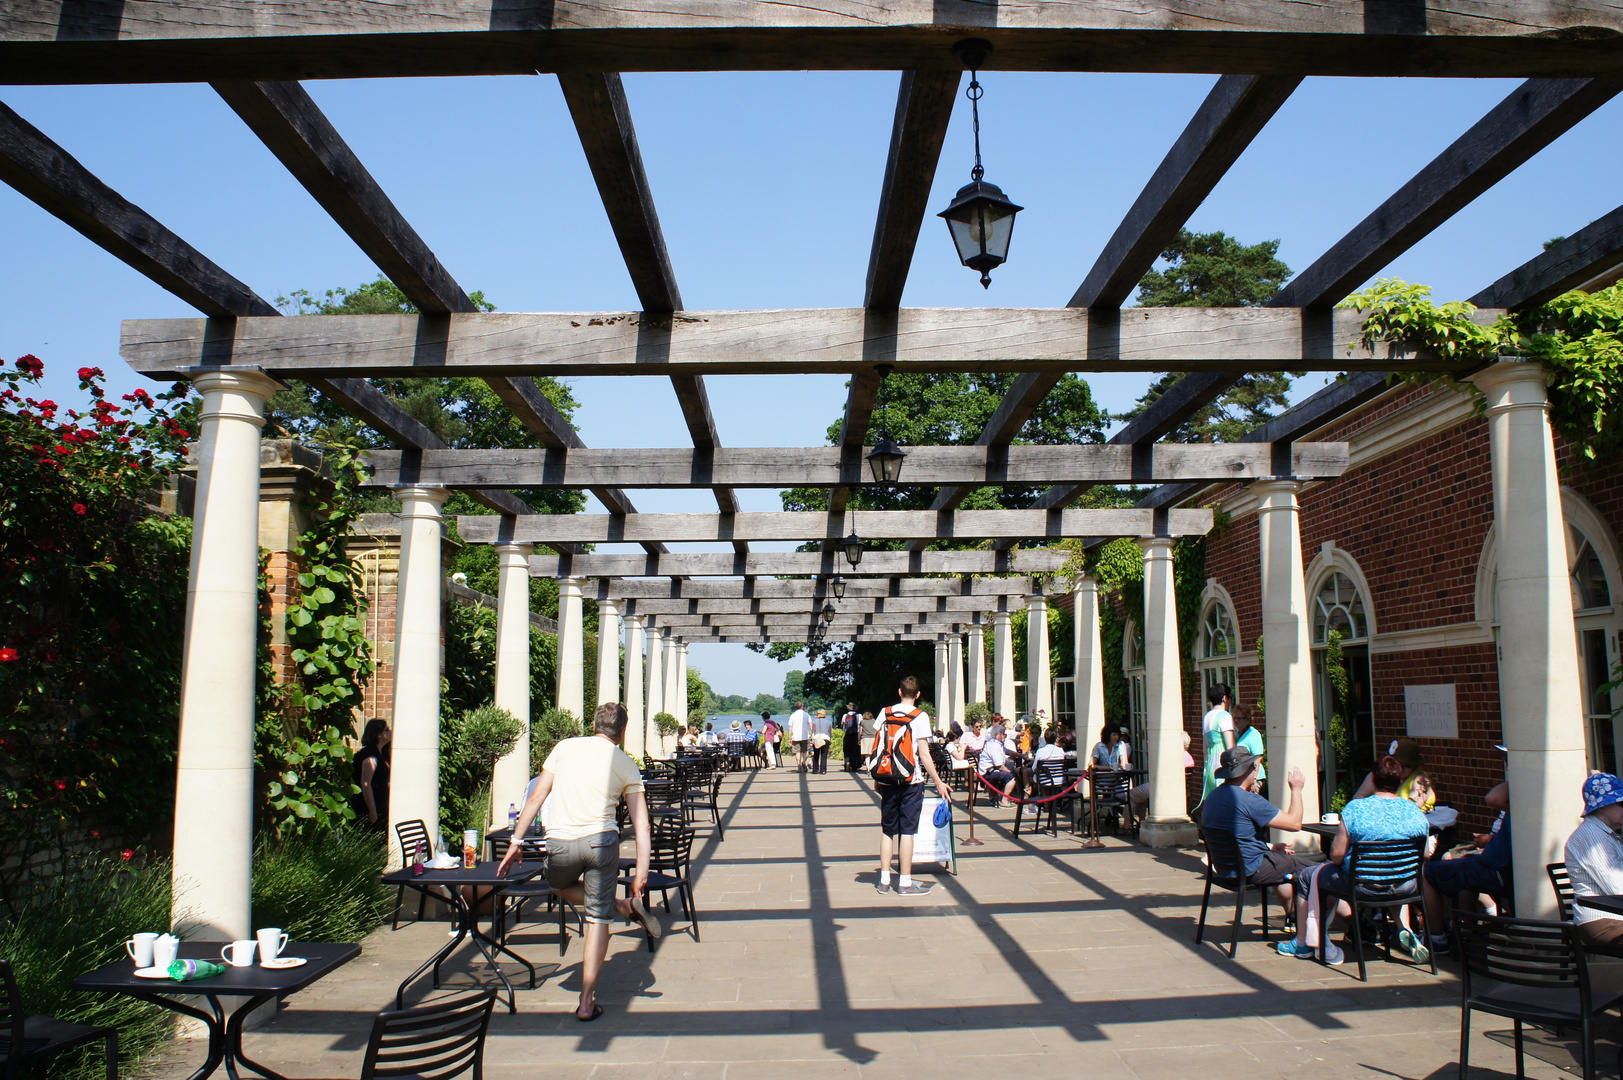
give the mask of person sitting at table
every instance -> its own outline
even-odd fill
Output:
[[[962,733],[956,734],[949,733],[946,744],[946,748],[948,752],[950,767],[954,770],[962,770],[968,767],[967,751],[964,745]]]
[[[1000,725],[995,725],[985,742],[977,764],[979,773],[989,784],[1000,789],[1005,797],[1011,797],[1016,780],[1014,773],[1007,767],[1008,753],[1004,739],[1004,734]],[[988,808],[997,808],[1001,803],[995,799]]]
[[[1242,704],[1235,704],[1229,712],[1235,727],[1236,741],[1235,745],[1245,745],[1259,760],[1258,779],[1259,793],[1267,797],[1267,777],[1265,757],[1265,742],[1262,734],[1252,723],[1250,708]]]
[[[1141,819],[1147,816],[1151,790],[1151,783],[1147,781],[1132,788],[1129,795],[1136,816]],[[1182,736],[1184,767],[1186,773],[1196,765],[1190,750],[1192,739],[1188,731],[1183,731]]]
[[[609,701],[596,708],[592,735],[561,740],[547,757],[537,785],[526,800],[497,875],[506,875],[522,857],[523,841],[543,802],[554,801],[547,835],[548,857],[546,879],[558,896],[584,913],[587,925],[579,1001],[575,1014],[579,1021],[593,1021],[603,1014],[594,992],[607,954],[610,923],[617,916],[638,922],[651,940],[660,938],[664,928],[643,902],[651,856],[651,833],[642,777],[635,763],[622,749],[628,718],[624,705]],[[636,858],[629,899],[616,899],[620,840],[615,811],[621,798],[627,802],[635,834]]]
[[[717,745],[719,740],[713,729],[713,725],[707,721],[702,732],[699,736],[697,742],[700,747],[713,747]]]
[[[1366,841],[1413,840],[1429,835],[1429,823],[1414,802],[1397,794],[1406,766],[1393,755],[1382,757],[1371,773],[1375,793],[1371,797],[1349,801],[1342,809],[1330,853],[1330,861],[1300,875],[1296,895],[1296,937],[1277,944],[1280,954],[1310,959],[1318,948],[1326,962],[1336,966],[1344,961],[1343,951],[1329,939],[1329,923],[1334,917],[1351,918],[1350,850],[1353,844]],[[1361,876],[1361,885],[1385,891],[1381,898],[1413,892],[1418,900],[1418,881],[1383,878],[1367,873]],[[1419,964],[1428,962],[1430,952],[1407,927],[1407,907],[1400,909],[1399,943]]]
[[[1504,812],[1499,830],[1479,853],[1426,862],[1423,869],[1428,917],[1438,919],[1437,926],[1428,928],[1431,933],[1431,948],[1435,951],[1448,951],[1452,946],[1446,930],[1451,918],[1449,904],[1455,903],[1468,908],[1479,894],[1502,896],[1512,891],[1512,856],[1508,782],[1501,782],[1483,797],[1489,809]]]
[[[688,726],[684,725],[679,727],[678,740],[678,748],[692,749],[697,747],[697,740]]]
[[[1595,772],[1586,779],[1582,787],[1585,810],[1582,821],[1566,842],[1564,856],[1575,899],[1623,894],[1623,843],[1619,840],[1618,829],[1623,827],[1623,779],[1611,773]],[[1572,918],[1585,945],[1615,950],[1623,946],[1623,919],[1575,902],[1572,908]]]
[[[722,736],[728,758],[734,762],[739,761],[745,753],[750,751],[752,741],[749,735],[745,732],[743,724],[735,718],[731,723],[729,730]]]
[[[1114,723],[1106,723],[1102,728],[1099,742],[1092,748],[1091,760],[1096,768],[1115,770],[1130,768],[1130,745],[1123,740],[1119,726]]]
[[[1300,768],[1293,768],[1288,778],[1290,797],[1288,808],[1282,812],[1256,793],[1256,775],[1260,761],[1246,748],[1237,746],[1224,750],[1214,773],[1220,785],[1207,796],[1200,809],[1202,826],[1229,832],[1235,837],[1250,883],[1275,887],[1282,904],[1289,908],[1294,900],[1293,883],[1298,875],[1315,864],[1288,850],[1284,844],[1268,845],[1268,829],[1292,832],[1301,830],[1305,777]]]
[[[970,724],[970,729],[963,734],[961,741],[968,758],[978,761],[979,755],[986,741],[986,736],[983,723],[978,717]]]
[[[1398,758],[1405,766],[1405,776],[1398,790],[1399,796],[1415,801],[1423,813],[1431,811],[1435,805],[1436,798],[1427,774],[1423,770],[1423,759],[1418,741],[1410,737],[1400,737],[1390,743],[1387,753]],[[1353,797],[1359,799],[1369,797],[1375,791],[1372,776],[1367,775]]]

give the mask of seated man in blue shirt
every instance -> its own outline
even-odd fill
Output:
[[[1230,832],[1235,836],[1250,883],[1274,886],[1287,911],[1293,902],[1293,881],[1298,872],[1314,864],[1285,849],[1284,844],[1269,846],[1267,830],[1299,831],[1302,825],[1304,776],[1299,768],[1293,768],[1288,778],[1290,797],[1288,809],[1281,811],[1256,792],[1261,760],[1242,744],[1223,751],[1214,777],[1223,782],[1207,796],[1200,810],[1202,827]]]
[[[1429,927],[1434,951],[1447,951],[1452,945],[1445,929],[1451,922],[1449,903],[1457,903],[1470,909],[1479,893],[1499,898],[1512,892],[1511,861],[1511,837],[1508,782],[1502,782],[1488,792],[1483,800],[1490,809],[1502,811],[1497,830],[1479,854],[1430,861],[1422,864],[1428,919],[1438,919],[1437,927]]]

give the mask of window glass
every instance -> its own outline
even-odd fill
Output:
[[[1212,659],[1233,656],[1238,652],[1233,620],[1225,605],[1215,601],[1209,608],[1203,620],[1200,655],[1202,659]]]
[[[1575,556],[1571,573],[1574,609],[1580,610],[1611,606],[1610,593],[1603,565],[1593,547],[1582,533],[1575,528],[1570,528]]]
[[[1327,645],[1329,631],[1338,631],[1344,643],[1366,639],[1368,634],[1364,602],[1349,576],[1337,571],[1324,579],[1316,595],[1313,614],[1312,639],[1314,645]]]

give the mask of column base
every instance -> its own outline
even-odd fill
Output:
[[[1146,821],[1139,828],[1139,839],[1142,844],[1155,848],[1192,847],[1196,845],[1199,837],[1198,828],[1193,821],[1187,819],[1166,821]]]

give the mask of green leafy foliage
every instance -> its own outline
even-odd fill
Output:
[[[558,743],[569,738],[582,737],[586,732],[582,722],[567,710],[547,709],[531,726],[531,776],[538,776],[547,758]]]
[[[255,925],[281,927],[294,941],[357,942],[381,924],[392,893],[380,880],[388,858],[384,834],[351,825],[329,831],[293,833],[279,840],[264,834],[255,848],[252,905]]]
[[[475,828],[482,832],[487,823],[491,801],[490,787],[495,763],[514,748],[523,732],[523,724],[508,711],[490,703],[442,717],[440,728],[440,826],[449,833]]]
[[[655,714],[652,719],[656,729],[661,735],[668,736],[674,735],[681,726],[673,714],[662,711]]]
[[[1551,426],[1587,463],[1608,459],[1623,451],[1623,283],[1591,293],[1571,291],[1542,305],[1504,315],[1491,328],[1472,321],[1475,306],[1463,301],[1434,304],[1429,287],[1387,277],[1345,299],[1341,306],[1368,310],[1360,341],[1370,349],[1389,341],[1460,361],[1463,368],[1499,356],[1520,356],[1542,362],[1547,369]],[[1412,385],[1442,382],[1460,389],[1452,373],[1427,373],[1403,375]],[[1482,404],[1480,392],[1470,383],[1463,387]]]
[[[989,705],[984,702],[971,702],[966,705],[965,712],[965,718],[966,728],[977,722],[988,724],[992,715]]]
[[[146,504],[182,464],[196,416],[184,383],[156,396],[141,388],[124,396],[124,406],[108,400],[100,368],[80,368],[79,387],[89,404],[81,411],[30,396],[43,375],[44,362],[28,355],[0,366],[0,757],[0,864],[20,865],[47,851],[65,868],[70,840],[87,827],[132,845],[159,841],[170,833],[182,645],[191,522],[154,516]]]

